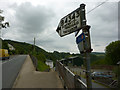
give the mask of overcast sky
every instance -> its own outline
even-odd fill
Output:
[[[9,39],[17,41],[25,42],[33,44],[33,40],[35,36],[36,40],[36,45],[50,52],[53,51],[68,52],[75,53],[79,53],[76,42],[75,34],[73,33],[69,35],[62,37],[60,37],[56,31],[56,29],[59,23],[60,19],[68,14],[80,6],[80,4],[85,3],[86,5],[86,12],[87,12],[95,7],[101,3],[105,1],[106,0],[97,0],[97,2],[94,1],[96,0],[0,0],[0,9],[4,10],[3,14],[1,15],[5,16],[5,21],[7,21],[10,23],[10,27],[6,29],[2,29],[2,38],[5,39]],[[108,0],[108,1],[88,14],[86,15],[87,19],[87,24],[91,26],[90,32],[91,34],[91,41],[92,47],[94,52],[104,52],[106,47],[110,42],[118,40],[118,0],[114,0],[112,3],[113,0]]]

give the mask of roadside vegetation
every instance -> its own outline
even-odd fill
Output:
[[[62,58],[67,58],[75,56],[77,56],[79,57],[75,59],[73,63],[73,65],[79,66],[83,65],[84,61],[82,57],[82,55],[78,54],[69,54],[71,53],[67,52],[68,53],[55,51],[53,52],[48,52],[41,48],[37,46],[35,46],[35,50],[34,54],[33,54],[34,46],[31,44],[24,42],[20,42],[9,40],[2,40],[2,48],[7,49],[9,50],[9,54],[13,55],[20,54],[30,54],[34,55],[38,60],[38,70],[43,71],[46,69],[48,69],[48,67],[45,63],[46,59],[52,60],[54,63],[55,66],[56,60],[64,59]],[[120,54],[119,56],[120,48],[120,41],[116,41],[111,43],[106,47],[105,52],[106,53],[98,52],[92,52],[90,55],[91,61],[91,65],[92,67],[96,66],[105,65],[114,65],[112,66],[116,65],[117,62],[120,61]],[[12,45],[15,49],[16,50],[10,51],[8,46],[7,43],[8,45],[8,43]],[[115,68],[114,70],[116,72],[117,72]]]
[[[28,54],[32,55],[37,58],[38,62],[37,70],[41,71],[45,71],[49,69],[49,68],[50,67],[45,64],[46,60],[47,59],[52,60],[55,66],[55,64],[56,60],[60,60],[60,59],[69,57],[73,56],[75,56],[69,53],[60,52],[56,51],[52,52],[48,52],[41,48],[37,46],[35,46],[35,52],[34,49],[34,45],[26,43],[27,42],[20,42],[9,40],[2,40],[2,48],[4,49],[8,49],[10,55],[15,55],[24,54]],[[16,50],[9,50],[8,43],[12,45],[15,49]]]

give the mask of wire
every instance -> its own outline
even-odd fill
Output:
[[[109,0],[107,0],[103,2],[98,5],[86,13],[87,14],[91,12],[100,6],[107,2]]]

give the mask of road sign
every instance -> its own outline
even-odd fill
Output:
[[[66,16],[61,19],[56,31],[58,32],[58,33],[61,37],[69,34],[79,30],[82,28],[81,21],[81,12],[82,10],[83,12],[83,8],[81,11],[81,7],[78,8]]]
[[[4,21],[4,17],[0,15],[0,22]]]
[[[84,53],[85,47],[83,41],[84,39],[85,41],[85,34],[84,33],[80,34],[76,39],[76,42],[78,45],[79,50],[81,54]]]
[[[76,38],[76,42],[77,44],[84,40],[85,38],[85,36],[83,32],[82,34],[81,34]]]

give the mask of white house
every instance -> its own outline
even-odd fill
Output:
[[[9,50],[11,50],[11,51],[16,49],[12,46],[12,45],[8,43]]]
[[[53,61],[51,60],[46,60],[45,64],[46,62],[46,65],[50,66],[50,68],[53,68]]]

